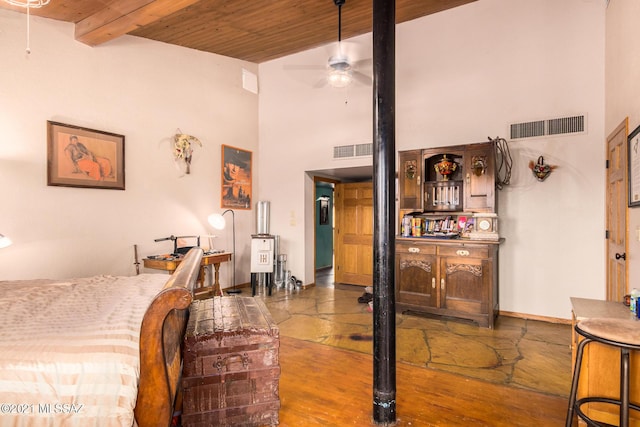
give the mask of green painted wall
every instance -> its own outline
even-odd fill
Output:
[[[316,216],[315,220],[316,234],[316,261],[315,268],[318,269],[326,267],[331,267],[333,263],[333,187],[328,187],[326,183],[316,183],[316,199],[324,196],[329,198],[328,203],[328,207],[327,224],[321,224],[321,201],[316,200]]]

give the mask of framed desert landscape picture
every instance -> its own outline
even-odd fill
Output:
[[[252,183],[252,152],[226,145],[222,145],[222,170],[221,207],[235,209],[251,209]]]
[[[47,121],[48,148],[47,185],[55,186],[80,187],[125,190],[125,179],[124,136],[116,134],[52,121]]]

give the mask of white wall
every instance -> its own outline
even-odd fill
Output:
[[[0,251],[0,279],[133,273],[133,244],[139,244],[140,256],[169,251],[170,243],[153,243],[154,238],[172,235],[213,233],[206,223],[207,214],[220,210],[220,144],[231,144],[254,152],[254,199],[271,201],[271,233],[280,235],[282,251],[288,254],[288,267],[307,284],[313,280],[313,180],[305,171],[367,165],[372,159],[332,161],[332,146],[372,141],[372,89],[357,86],[342,90],[310,88],[322,75],[283,69],[284,64],[324,64],[329,54],[324,47],[259,65],[126,36],[94,49],[73,40],[73,25],[31,17],[31,56],[25,55],[26,15],[2,10],[0,14],[0,51],[4,60],[0,72],[0,233],[11,236],[15,244]],[[570,296],[604,297],[604,42],[605,6],[602,0],[480,0],[475,3],[397,26],[397,150],[485,141],[488,136],[506,136],[508,123],[584,113],[589,117],[587,134],[510,142],[514,166],[511,186],[499,194],[501,234],[506,238],[500,255],[500,297],[502,310],[568,319]],[[126,135],[126,191],[51,187],[46,186],[46,120],[52,120]],[[182,176],[172,161],[168,140],[177,128],[201,138],[204,148],[196,147],[191,175]],[[236,212],[238,283],[248,282],[249,236],[255,229],[254,209]],[[545,183],[536,182],[526,166],[540,155],[559,167]],[[241,88],[241,67],[260,74],[260,99]],[[360,37],[358,57],[369,56],[371,35]],[[221,233],[214,246],[231,248],[229,233]],[[622,119],[608,108],[607,131]],[[612,0],[611,8],[622,2],[625,12],[636,7],[631,0]],[[632,127],[640,120],[635,102],[629,113]],[[228,266],[222,280],[230,277]]]
[[[625,117],[629,117],[629,132],[633,131],[640,123],[640,82],[637,71],[640,67],[640,39],[636,36],[637,30],[637,20],[640,15],[640,3],[635,0],[611,0],[607,9],[606,20],[606,116],[605,124],[606,135],[610,134]],[[640,254],[640,242],[637,234],[640,229],[640,208],[630,208],[628,218],[628,250],[626,259],[629,273],[628,289],[640,288],[640,262],[636,261]]]
[[[513,161],[511,185],[499,194],[500,230],[506,240],[500,249],[500,310],[551,317],[570,318],[569,296],[603,298],[605,286],[604,265],[604,35],[605,5],[600,0],[483,0],[397,26],[396,150],[481,142],[496,136],[506,137],[509,123],[586,113],[589,131],[581,135],[513,141],[509,144]],[[288,268],[307,283],[313,281],[313,181],[304,171],[370,165],[372,159],[332,160],[332,146],[372,141],[372,89],[359,86],[341,90],[311,87],[323,74],[285,69],[285,65],[324,64],[329,54],[326,48],[318,49],[260,64],[260,197],[271,202],[272,233],[280,235],[283,252],[288,253]],[[543,184],[536,181],[528,168],[528,162],[541,156],[558,168]],[[371,34],[353,40],[365,47],[358,57],[371,52]]]
[[[133,245],[138,244],[140,258],[152,254],[171,252],[172,242],[155,243],[153,239],[172,235],[194,235],[215,233],[206,220],[211,212],[220,212],[221,143],[254,151],[254,175],[258,170],[258,103],[256,95],[242,89],[242,67],[256,74],[258,65],[129,36],[92,48],[73,40],[74,28],[72,24],[31,17],[31,56],[25,53],[26,15],[0,9],[0,130],[0,232],[11,237],[15,244],[0,251],[0,279],[18,279],[40,277],[60,278],[99,274],[135,274]],[[126,191],[47,186],[47,119],[125,135]],[[250,234],[256,230],[252,211],[236,211],[238,284],[248,282]],[[178,128],[199,138],[204,147],[195,146],[191,174],[186,176],[175,166],[169,140]],[[214,240],[213,247],[232,250],[230,226]],[[230,284],[231,276],[229,263],[220,269],[223,286]],[[258,195],[257,181],[254,181],[254,198]]]

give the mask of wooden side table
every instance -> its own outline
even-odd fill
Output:
[[[198,287],[194,292],[194,298],[206,298],[214,296],[219,296],[223,295],[219,281],[219,270],[221,262],[227,262],[231,260],[232,254],[231,252],[220,253],[205,255],[202,258],[199,275],[197,281]],[[172,257],[167,259],[159,258],[143,258],[143,264],[145,268],[157,269],[167,271],[171,274],[176,270],[182,259],[178,257]],[[204,286],[205,268],[208,266],[214,266],[214,279],[212,287]]]

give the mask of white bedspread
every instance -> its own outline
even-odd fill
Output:
[[[168,275],[144,274],[132,277],[103,276],[59,282],[47,280],[0,282],[0,427],[66,427],[135,426],[133,412],[136,401],[139,376],[139,338],[142,319],[151,301],[168,279]]]

